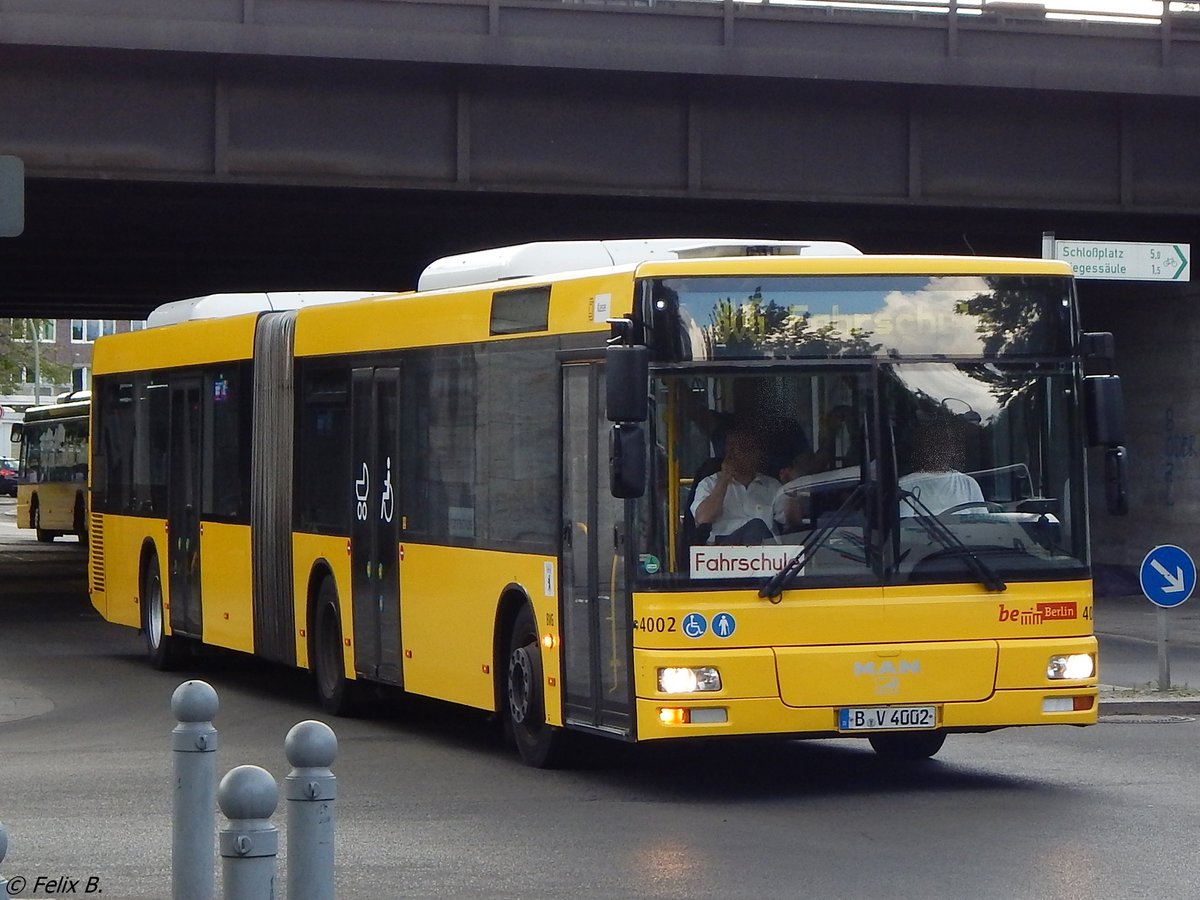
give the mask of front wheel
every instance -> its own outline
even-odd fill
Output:
[[[935,755],[943,746],[946,736],[945,732],[930,731],[926,732],[894,733],[885,733],[869,736],[869,742],[878,756],[889,761],[904,762],[912,762],[926,760]]]
[[[522,607],[514,622],[508,646],[505,689],[506,713],[505,722],[523,761],[528,765],[539,768],[549,768],[561,763],[566,735],[562,730],[547,723],[545,712],[544,678],[541,658],[539,638],[532,609],[527,605]]]
[[[340,608],[336,587],[331,576],[321,582],[313,612],[312,623],[310,653],[319,702],[323,710],[331,715],[346,716],[352,714],[352,683],[345,677]]]

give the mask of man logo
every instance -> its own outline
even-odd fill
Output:
[[[896,675],[921,672],[919,660],[899,660],[895,662],[887,660],[877,664],[873,661],[861,662],[855,661],[854,666],[854,676],[869,675],[877,676]]]
[[[882,695],[898,694],[900,687],[900,676],[906,674],[920,674],[920,664],[919,660],[885,660],[881,662],[870,661],[864,662],[854,661],[854,677],[869,676],[875,679],[875,693]]]

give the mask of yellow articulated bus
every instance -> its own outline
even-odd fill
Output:
[[[169,305],[151,316],[146,331],[100,338],[94,349],[91,600],[107,620],[144,630],[152,664],[167,668],[189,641],[230,648],[312,671],[322,707],[345,713],[359,684],[374,682],[500,714],[529,765],[553,765],[576,731],[628,742],[730,736],[865,737],[881,755],[914,760],[935,754],[948,734],[1023,725],[1095,723],[1097,687],[1084,448],[1105,447],[1111,509],[1124,506],[1120,384],[1116,375],[1084,375],[1086,358],[1112,359],[1111,335],[1081,334],[1069,266],[1045,260],[863,255],[845,243],[658,239],[528,244],[437,260],[423,272],[416,293],[278,301],[216,296]]]
[[[86,391],[63,396],[61,402],[27,409],[22,424],[13,427],[13,440],[20,442],[17,497],[17,527],[35,529],[38,541],[49,542],[62,535],[77,534],[82,542],[87,540],[87,476],[90,412],[90,401]]]

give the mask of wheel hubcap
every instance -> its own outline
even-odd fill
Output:
[[[323,693],[327,696],[331,696],[337,687],[338,675],[337,667],[339,663],[338,656],[340,645],[336,643],[336,632],[334,628],[335,619],[332,607],[327,606],[322,610],[321,617],[320,637],[318,651],[318,678]]]
[[[516,723],[523,724],[528,716],[531,690],[531,675],[532,667],[527,648],[522,647],[514,649],[510,659],[509,682],[509,703],[512,720]]]
[[[152,647],[157,648],[161,642],[163,627],[163,613],[161,601],[161,593],[156,586],[151,588],[147,613],[147,624],[148,638]]]

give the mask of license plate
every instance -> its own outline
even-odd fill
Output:
[[[848,708],[839,710],[839,729],[845,731],[894,730],[909,730],[932,729],[936,728],[936,706],[897,706],[885,707]]]

